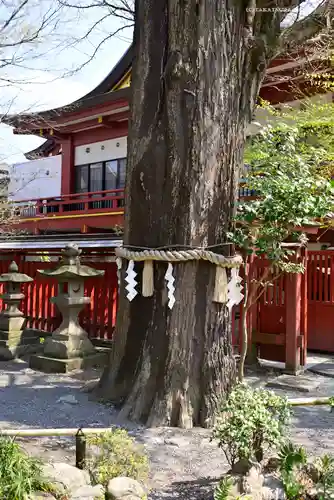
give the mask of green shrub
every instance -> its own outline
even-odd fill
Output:
[[[28,495],[35,491],[52,491],[52,486],[42,477],[42,466],[39,460],[28,456],[12,438],[0,436],[0,498],[8,500],[26,500]]]
[[[261,389],[252,389],[246,385],[238,384],[222,404],[217,415],[216,424],[213,431],[213,438],[217,439],[219,446],[223,449],[228,463],[232,466],[240,459],[251,459],[262,460],[265,447],[280,447],[284,441],[286,430],[290,415],[290,411],[287,400],[269,391]]]
[[[95,447],[94,453],[87,459],[85,465],[91,476],[93,484],[101,484],[106,486],[109,480],[115,477],[122,476],[130,477],[139,481],[145,482],[148,477],[149,468],[148,459],[143,447],[138,445],[132,437],[123,429],[115,429],[102,434],[94,434],[87,436],[87,444]]]

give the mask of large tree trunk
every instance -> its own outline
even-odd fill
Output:
[[[206,0],[136,0],[135,57],[132,73],[132,102],[128,157],[125,233],[123,243],[134,247],[215,246],[212,250],[227,255],[234,250],[227,243],[227,232],[231,230],[237,195],[238,171],[242,162],[245,128],[250,119],[264,68],[264,50],[262,45],[250,46],[245,7],[242,1]],[[139,294],[130,304],[125,297],[124,281],[121,290],[114,346],[109,365],[100,382],[100,393],[120,407],[123,415],[150,425],[163,425],[187,427],[211,425],[218,400],[230,390],[235,381],[235,364],[232,352],[229,310],[224,305],[212,302],[216,266],[203,261],[174,264],[176,304],[170,312],[167,306],[167,295],[164,280],[167,263],[154,263],[155,292],[153,298],[144,298]],[[135,264],[140,276],[141,264]]]

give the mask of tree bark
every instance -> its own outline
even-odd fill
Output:
[[[151,248],[181,246],[214,246],[214,251],[227,255],[234,250],[227,244],[227,232],[231,230],[236,205],[239,167],[242,163],[245,129],[251,118],[259,87],[268,58],[268,52],[262,36],[250,42],[245,5],[242,1],[208,0],[136,0],[135,59],[132,71],[132,101],[128,156],[124,245]],[[172,310],[168,309],[164,277],[167,263],[154,263],[155,292],[153,298],[143,298],[140,294],[130,303],[126,300],[123,280],[113,349],[109,364],[100,381],[98,392],[119,407],[122,415],[147,424],[190,427],[194,425],[207,426],[212,423],[219,399],[226,395],[235,382],[236,372],[231,343],[231,325],[229,311],[225,305],[212,302],[216,266],[203,261],[174,264],[176,302]],[[141,265],[136,263],[136,269],[141,275]],[[266,29],[271,30],[273,25],[267,22]]]

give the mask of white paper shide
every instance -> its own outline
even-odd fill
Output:
[[[241,292],[243,289],[242,284],[241,286],[242,279],[239,275],[239,269],[237,268],[232,268],[231,273],[231,278],[228,284],[228,288],[227,299],[228,297],[227,307],[231,310],[234,305],[238,305],[242,300],[244,296]]]
[[[135,288],[138,283],[135,278],[136,278],[137,274],[134,270],[134,261],[130,259],[127,269],[125,280],[125,281],[129,284],[125,287],[128,292],[127,297],[127,299],[131,302],[139,292]]]
[[[168,295],[168,300],[169,298],[168,304],[168,308],[172,309],[175,303],[175,298],[174,294],[175,290],[174,283],[175,279],[173,276],[173,267],[171,263],[169,263],[167,269],[165,276],[165,279],[167,283]]]
[[[117,271],[118,287],[118,291],[119,293],[121,282],[121,275],[122,263],[122,259],[119,257],[117,257],[116,259]]]

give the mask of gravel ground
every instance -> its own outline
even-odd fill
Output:
[[[161,499],[208,500],[212,498],[212,490],[217,480],[227,468],[223,454],[214,443],[210,443],[210,431],[202,429],[185,430],[168,428],[146,429],[132,425],[128,422],[118,422],[116,413],[110,407],[89,400],[88,394],[81,390],[86,382],[100,377],[98,371],[78,372],[68,375],[48,375],[30,370],[24,361],[14,361],[0,364],[0,388],[1,394],[0,417],[0,428],[34,428],[97,427],[107,427],[113,424],[120,424],[128,429],[139,440],[146,445],[150,457],[151,467],[151,485],[153,489],[150,499],[155,500]],[[328,407],[295,408],[292,432],[292,439],[305,446],[310,454],[317,454],[323,451],[334,452],[334,413],[330,413]],[[48,438],[22,439],[22,444],[29,453],[36,455],[45,460],[74,462],[75,451],[73,438]],[[320,388],[307,396],[334,395],[334,379],[311,374],[320,381]],[[249,382],[255,386],[263,386],[268,378],[273,378],[277,374],[264,372],[254,373],[248,375]],[[61,401],[64,396],[73,396],[73,403]],[[306,396],[298,392],[288,392],[290,397]]]

